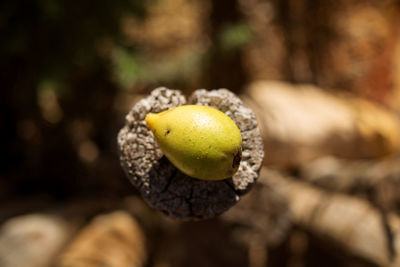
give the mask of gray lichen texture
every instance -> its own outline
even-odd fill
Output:
[[[231,178],[219,181],[206,181],[193,178],[182,173],[165,157],[156,142],[152,133],[146,126],[145,117],[149,112],[156,113],[186,104],[185,96],[179,90],[171,90],[163,87],[153,90],[151,94],[137,103],[127,115],[125,124],[118,134],[118,141],[121,165],[132,184],[139,190],[141,194],[152,207],[161,211],[169,216],[182,219],[202,219],[216,216],[222,213],[239,201],[239,197],[248,192],[257,179],[262,163],[264,154],[261,136],[254,113],[243,105],[242,101],[230,91],[223,89],[208,91],[203,89],[195,91],[189,99],[189,104],[194,104],[214,107],[225,113],[236,123],[242,134],[242,158],[238,171]]]

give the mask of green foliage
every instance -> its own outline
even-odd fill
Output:
[[[250,27],[246,24],[242,23],[238,23],[236,24],[231,24],[224,27],[219,36],[219,44],[221,48],[222,51],[229,52],[240,48],[250,42],[253,36],[253,34]]]
[[[200,47],[193,47],[172,56],[159,60],[151,59],[151,55],[141,51],[140,49],[131,49],[119,46],[114,49],[112,58],[113,62],[113,75],[120,88],[127,89],[132,88],[136,82],[144,84],[171,84],[179,81],[183,81],[183,84],[190,84],[190,81],[200,75],[202,60],[206,52],[204,48]]]
[[[140,57],[140,53],[136,52],[136,53],[122,47],[117,47],[119,48],[114,49],[113,56],[113,71],[117,82],[121,88],[129,88],[143,76],[143,71],[142,64]]]

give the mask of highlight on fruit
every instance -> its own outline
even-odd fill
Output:
[[[147,126],[152,132],[159,146],[170,162],[182,172],[191,177],[203,180],[222,180],[230,177],[236,173],[240,164],[242,148],[242,137],[240,131],[232,119],[224,113],[214,108],[197,105],[184,105],[158,113],[148,113],[145,119]]]

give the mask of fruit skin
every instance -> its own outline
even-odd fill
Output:
[[[241,157],[241,150],[242,138],[239,130],[235,123],[224,113],[216,109],[210,107],[195,105],[186,105],[167,110],[157,114],[151,113],[147,114],[145,119],[148,127],[153,133],[158,144],[165,155],[178,169],[189,176],[204,180],[221,180],[232,176],[238,169]]]

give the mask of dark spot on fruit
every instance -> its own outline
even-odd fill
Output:
[[[239,166],[241,159],[241,150],[239,150],[234,156],[232,164],[232,168],[234,169],[238,166]]]
[[[165,136],[167,136],[170,132],[170,130],[168,128],[165,132]]]

